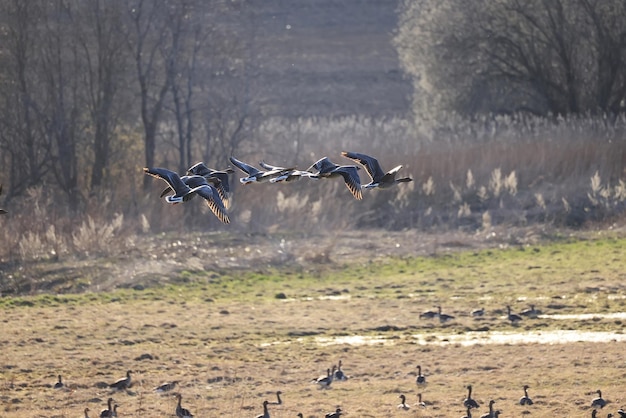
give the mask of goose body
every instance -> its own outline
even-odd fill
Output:
[[[113,413],[113,408],[112,404],[114,400],[112,399],[114,398],[109,398],[107,402],[107,406],[108,405],[107,409],[103,409],[100,414],[100,418],[111,418]]]
[[[131,385],[131,375],[132,371],[128,370],[125,378],[122,378],[109,385],[109,387],[114,389],[121,390],[128,389]]]
[[[254,418],[270,418],[268,407],[269,402],[266,399],[263,403],[263,410],[264,410],[263,414],[258,415]]]
[[[606,401],[602,398],[602,394],[601,390],[597,390],[598,397],[593,399],[591,403],[591,407],[594,408],[603,408],[605,405],[606,407]]]
[[[417,374],[416,382],[418,385],[422,385],[426,384],[426,377],[422,374],[422,370],[421,365],[419,365],[417,366],[418,372],[418,376]]]
[[[176,172],[163,168],[144,168],[145,173],[166,182],[175,193],[164,197],[167,203],[175,204],[187,201],[198,195],[205,199],[208,206],[215,216],[223,223],[231,223],[227,214],[226,209],[217,189],[206,181],[204,177],[197,175],[186,176],[180,177]]]
[[[422,318],[430,319],[434,318],[438,316],[438,311],[429,310],[421,313],[420,313],[419,317]]]
[[[167,382],[160,385],[154,388],[154,391],[158,393],[163,393],[168,392],[174,389],[175,387],[179,382],[177,381],[173,381],[171,382]]]
[[[182,396],[180,393],[176,395],[177,397],[177,405],[175,411],[177,417],[180,418],[193,418],[193,414],[187,409],[182,407]]]
[[[387,188],[399,183],[412,181],[412,179],[408,177],[404,178],[396,178],[397,174],[402,167],[402,164],[396,167],[387,172],[384,171],[376,158],[364,154],[344,151],[341,155],[356,162],[364,166],[371,179],[370,183],[363,185],[363,188]]]
[[[409,410],[410,408],[410,406],[406,404],[406,396],[403,394],[402,394],[398,396],[401,400],[401,402],[397,407],[398,409]]]
[[[245,185],[251,183],[256,183],[267,182],[273,178],[278,176],[283,173],[284,169],[278,170],[270,170],[266,171],[260,170],[250,165],[231,156],[230,161],[238,168],[248,176],[240,178],[240,182]],[[288,170],[292,170],[295,168],[290,168]]]
[[[469,409],[474,408],[479,408],[479,404],[471,397],[472,393],[472,387],[473,386],[469,385],[466,388],[468,389],[468,393],[467,398],[463,401],[463,405],[467,408]]]
[[[341,369],[342,365],[342,361],[340,359],[337,366],[337,369],[335,370],[333,379],[336,380],[340,381],[344,381],[348,379],[348,377]]]
[[[325,418],[339,418],[343,413],[341,409],[339,408],[337,408],[335,412],[329,413],[325,415]]]
[[[535,317],[541,314],[541,312],[540,310],[535,308],[535,305],[531,304],[529,308],[522,311],[520,313],[521,316],[532,317],[530,318]]]
[[[346,186],[351,192],[355,199],[360,200],[362,199],[362,194],[360,180],[358,173],[358,167],[353,165],[340,166],[330,161],[327,157],[323,157],[312,165],[306,170],[311,173],[308,177],[317,179],[322,178],[333,178],[341,176],[343,179]]]
[[[533,403],[532,399],[528,396],[528,390],[529,386],[528,385],[523,385],[524,395],[521,399],[520,397],[519,404],[522,405],[532,405]]]
[[[329,388],[332,383],[334,378],[333,377],[335,371],[335,367],[334,365],[331,373],[331,369],[327,369],[327,375],[325,376],[320,376],[317,380],[316,378],[316,382],[320,387],[321,388]]]
[[[522,318],[522,317],[516,314],[512,313],[511,308],[511,307],[507,305],[507,318],[512,324],[516,324],[523,319]]]
[[[437,316],[439,317],[440,322],[444,323],[445,322],[452,320],[455,318],[454,316],[442,313],[442,309],[439,305],[438,308],[438,312]]]
[[[483,316],[485,312],[484,308],[482,308],[478,309],[472,310],[470,314],[474,317],[476,317]]]
[[[420,393],[417,394],[418,398],[418,403],[417,401],[416,406],[420,407],[421,408],[426,408],[426,404],[422,399],[422,394]]]

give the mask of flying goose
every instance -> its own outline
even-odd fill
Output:
[[[114,400],[112,399],[114,398],[109,398],[107,402],[108,407],[106,408],[108,409],[103,409],[100,414],[100,418],[111,418],[113,413],[113,408],[112,404]]]
[[[231,188],[230,190],[229,174],[234,173],[234,170],[230,167],[224,170],[215,170],[208,167],[202,162],[199,162],[190,167],[187,171],[186,175],[199,175],[203,177],[216,188],[226,207],[229,208],[229,199]]]
[[[597,390],[598,397],[593,399],[591,403],[591,407],[594,408],[602,408],[606,405],[606,401],[602,398],[602,394],[601,390]]]
[[[154,388],[154,391],[158,393],[164,393],[172,390],[176,387],[175,386],[180,382],[176,380],[177,381],[167,382],[162,384]]]
[[[176,172],[163,168],[143,168],[145,173],[154,177],[159,178],[167,183],[173,190],[176,194],[164,197],[168,203],[175,204],[188,201],[197,194],[204,198],[208,206],[214,214],[224,223],[230,223],[224,204],[216,188],[208,183],[204,177],[196,175],[180,177]]]
[[[333,379],[335,380],[344,381],[348,379],[348,376],[341,370],[342,364],[342,360],[340,360],[339,359],[338,364],[336,371],[335,370]]]
[[[263,403],[263,410],[264,410],[263,414],[258,415],[254,418],[270,418],[268,407],[269,402],[266,399]]]
[[[268,402],[268,404],[273,405],[280,405],[282,404],[282,400],[280,395],[283,393],[281,391],[277,391],[276,393],[277,401],[275,402]]]
[[[334,163],[329,160],[328,157],[323,157],[310,166],[306,171],[313,173],[308,177],[317,179],[322,178],[333,178],[339,176],[343,177],[343,180],[355,199],[360,200],[362,199],[362,194],[360,180],[358,173],[359,167],[352,165],[341,166]]]
[[[468,385],[466,388],[468,389],[468,393],[467,398],[463,401],[463,405],[468,409],[473,408],[479,408],[479,404],[471,397],[472,391],[472,385]]]
[[[507,306],[507,310],[508,314],[507,313],[507,318],[512,324],[516,324],[523,319],[522,318],[522,317],[518,315],[511,312],[511,308],[508,304]]]
[[[401,403],[397,406],[398,409],[409,410],[410,408],[410,406],[406,404],[406,397],[404,394],[400,394],[399,397],[401,399]]]
[[[279,175],[270,179],[270,183],[287,182],[298,180],[303,177],[311,177],[313,174],[307,171],[298,170],[294,168],[287,168],[278,166],[270,165],[263,161],[258,164],[263,168],[271,172],[276,171],[280,172]]]
[[[119,379],[113,383],[110,384],[109,387],[112,388],[119,390],[123,390],[129,388],[131,385],[131,375],[132,371],[128,370],[126,374],[126,377],[124,378]]]
[[[377,159],[367,155],[353,152],[344,152],[340,153],[345,157],[359,163],[364,166],[367,172],[371,178],[371,182],[362,186],[364,188],[387,188],[399,183],[413,181],[410,177],[396,179],[396,175],[402,167],[402,165],[400,165],[387,172],[382,169]]]
[[[339,408],[337,408],[335,412],[326,414],[325,417],[326,418],[339,418],[343,413],[341,409]]]
[[[182,407],[181,403],[182,401],[182,396],[179,392],[176,396],[178,401],[177,404],[175,411],[177,417],[182,418],[192,418],[193,414],[187,409]]]
[[[63,389],[65,386],[63,382],[62,381],[62,377],[59,373],[58,377],[58,381],[55,384],[53,388],[58,390],[59,389]]]
[[[528,390],[529,386],[528,385],[523,385],[524,395],[521,399],[520,397],[519,404],[522,405],[532,405],[533,403],[532,399],[528,397]]]
[[[6,210],[2,209],[0,209],[0,214],[4,214],[9,213]],[[2,186],[0,183],[0,196],[2,193]]]
[[[294,170],[295,168],[282,169],[278,170],[273,170],[263,171],[256,168],[231,156],[230,161],[238,168],[248,176],[240,178],[240,182],[245,185],[247,184],[256,182],[257,183],[269,181],[269,180],[282,174],[286,171]]]
[[[480,418],[494,418],[495,414],[494,416],[493,404],[496,402],[494,400],[490,400],[489,405],[489,412],[486,413],[480,416]]]
[[[421,365],[417,365],[418,373],[416,380],[417,385],[421,385],[426,384],[426,378],[422,373]]]

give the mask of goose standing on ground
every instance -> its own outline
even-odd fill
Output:
[[[416,384],[421,385],[427,384],[426,383],[426,377],[422,374],[422,370],[421,365],[417,365],[418,373],[416,380]]]
[[[426,404],[422,399],[422,394],[420,393],[417,394],[418,398],[418,403],[417,401],[416,406],[420,407],[421,408],[426,408]]]
[[[479,418],[494,418],[495,414],[494,415],[493,405],[495,402],[494,400],[490,400],[489,405],[489,412],[486,413],[480,416],[482,417]]]
[[[118,390],[122,390],[127,389],[131,387],[131,375],[132,371],[128,370],[125,378],[122,378],[109,385],[109,387]]]
[[[84,418],[90,418],[88,414],[90,411],[90,410],[88,407],[84,409]]]
[[[512,324],[516,324],[523,319],[522,318],[522,317],[516,314],[512,313],[511,308],[508,304],[507,307],[507,318]]]
[[[479,404],[471,397],[472,393],[472,385],[469,385],[465,388],[467,388],[468,392],[467,398],[463,401],[463,405],[467,408],[479,408]]]
[[[100,414],[100,418],[111,418],[113,413],[113,408],[112,404],[114,400],[113,398],[109,398],[107,402],[108,407],[106,408],[108,409],[103,409]]]
[[[624,409],[620,409],[616,412],[619,414],[620,418],[626,418],[626,411],[622,410]]]
[[[343,413],[341,409],[339,408],[337,408],[335,412],[326,414],[325,417],[326,418],[339,418]]]
[[[528,390],[529,386],[528,385],[523,385],[524,395],[521,399],[520,397],[519,404],[522,405],[533,405],[533,401],[532,400],[528,395]]]
[[[371,188],[387,188],[399,183],[413,181],[410,177],[396,179],[396,175],[402,167],[402,165],[400,165],[387,172],[382,169],[377,159],[367,155],[358,153],[343,151],[341,155],[358,163],[364,166],[367,172],[371,178],[371,182],[362,186],[364,188],[370,189]]]
[[[185,202],[193,198],[197,194],[204,198],[207,205],[216,217],[223,223],[230,223],[224,204],[216,188],[208,183],[204,177],[195,175],[180,177],[176,172],[163,168],[144,168],[144,173],[160,179],[166,182],[176,194],[164,197],[167,203],[174,204]]]
[[[277,391],[276,393],[277,401],[275,402],[268,402],[268,404],[275,405],[281,405],[282,403],[281,395],[282,393],[281,391]]]
[[[118,416],[117,411],[118,405],[116,404],[114,404],[113,409],[111,415],[112,418],[117,418]]]
[[[180,418],[193,418],[193,414],[187,409],[182,407],[181,402],[182,404],[182,396],[179,392],[176,396],[177,398],[177,405],[175,411],[177,417]]]
[[[334,178],[339,176],[343,177],[343,180],[355,199],[360,200],[362,199],[362,194],[360,180],[358,173],[359,167],[353,165],[347,166],[340,166],[330,161],[327,157],[323,157],[305,171],[312,173],[309,177],[314,179],[325,178]]]
[[[445,322],[449,321],[455,318],[454,316],[442,313],[442,309],[439,305],[438,308],[438,315],[440,322],[444,323]]]
[[[401,399],[401,403],[397,406],[398,409],[409,410],[410,408],[410,406],[406,404],[406,397],[404,394],[400,394],[399,397]]]
[[[58,381],[55,383],[54,388],[55,389],[63,389],[65,385],[64,384],[62,381],[62,377],[59,373],[58,377]]]
[[[325,376],[320,376],[317,380],[316,378],[316,383],[322,388],[329,388],[332,383],[334,378],[333,377],[336,368],[337,367],[333,365],[332,372],[331,369],[327,369],[327,375]]]
[[[341,370],[342,364],[342,360],[339,360],[338,363],[336,371],[334,373],[334,380],[344,381],[348,379],[347,375]]]
[[[602,394],[601,390],[597,390],[596,392],[598,395],[598,397],[593,399],[591,403],[591,407],[594,408],[602,408],[606,405],[606,401],[602,398]]]
[[[535,317],[541,314],[541,311],[535,308],[535,305],[531,304],[529,308],[522,311],[520,313],[521,316],[532,317],[530,318]]]
[[[230,161],[238,168],[248,176],[240,178],[240,182],[245,185],[251,183],[257,183],[266,182],[273,178],[278,176],[282,174],[285,170],[275,170],[263,171],[256,168],[231,156]],[[286,170],[293,170],[295,168],[290,168]]]
[[[466,411],[466,415],[465,415],[460,418],[472,418],[471,409],[470,407],[467,407]]]
[[[479,317],[483,316],[485,312],[484,308],[479,308],[481,309],[476,309],[471,311],[471,316],[475,317]]]
[[[168,392],[174,389],[175,387],[179,382],[179,381],[175,380],[177,381],[167,382],[162,384],[154,388],[154,391],[158,393],[163,393]]]
[[[266,399],[263,403],[263,410],[264,410],[263,414],[258,415],[254,418],[270,418],[268,407],[269,402]]]
[[[0,209],[0,214],[4,214],[9,213],[6,210],[2,209]],[[0,196],[2,193],[2,186],[0,183]]]

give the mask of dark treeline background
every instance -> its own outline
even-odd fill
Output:
[[[626,191],[624,182],[626,73],[623,57],[626,52],[625,6],[623,2],[582,0],[402,1],[328,0],[296,3],[282,0],[174,0],[62,0],[36,1],[4,0],[0,4],[0,182],[5,186],[1,204],[10,212],[2,218],[3,257],[38,258],[52,247],[56,255],[101,246],[109,237],[152,231],[226,229],[250,231],[302,230],[313,231],[353,228],[403,228],[480,230],[495,225],[549,224],[579,228],[590,221],[613,222],[621,217]],[[230,154],[254,164],[262,159],[272,164],[305,167],[324,155],[346,164],[339,152],[345,149],[376,155],[388,170],[399,163],[416,181],[393,190],[367,192],[362,202],[354,201],[340,181],[301,181],[293,184],[240,186],[234,174],[233,224],[223,226],[199,203],[171,207],[157,198],[163,185],[141,173],[142,166],[162,166],[181,171],[200,160],[217,169],[226,168]]]

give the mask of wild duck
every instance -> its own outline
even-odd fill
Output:
[[[512,324],[516,324],[523,319],[522,318],[522,317],[516,314],[512,313],[511,308],[508,304],[507,307],[507,318]]]
[[[103,409],[100,414],[100,418],[111,418],[113,413],[113,405],[112,405],[114,400],[113,398],[109,398],[107,401],[107,409]]]
[[[204,198],[209,208],[220,221],[224,223],[231,223],[226,211],[226,209],[217,189],[208,183],[204,177],[195,175],[180,177],[176,172],[163,168],[145,168],[142,170],[147,174],[167,182],[176,194],[164,197],[168,203],[175,204],[188,201],[197,194]]]
[[[402,167],[402,165],[400,165],[387,172],[382,169],[377,159],[364,154],[344,151],[341,155],[364,166],[371,179],[370,183],[363,185],[363,188],[387,188],[399,183],[407,182],[411,182],[412,178],[408,177],[396,179],[397,174]]]
[[[154,388],[154,391],[158,393],[163,393],[168,392],[174,389],[175,387],[179,382],[180,381],[173,381],[171,382],[167,382],[160,385]]]
[[[426,377],[422,374],[422,370],[421,365],[417,365],[418,373],[416,380],[416,382],[418,385],[422,385],[426,384]]]
[[[519,403],[521,405],[532,405],[533,403],[532,399],[528,396],[528,391],[529,387],[528,385],[524,385],[523,388],[524,392],[524,396],[520,398]]]
[[[341,409],[339,408],[338,408],[334,411],[336,412],[329,413],[325,415],[325,418],[339,418],[343,413]]]
[[[9,213],[6,210],[2,209],[0,209],[0,214],[4,214]],[[0,196],[2,193],[2,186],[0,183]]]
[[[59,389],[63,389],[65,386],[63,382],[62,381],[62,377],[59,373],[58,377],[58,381],[54,384],[53,388],[58,390]]]
[[[473,408],[479,408],[479,404],[471,397],[472,393],[472,385],[469,385],[465,388],[467,388],[468,392],[467,398],[463,401],[463,405],[468,409]]]
[[[312,173],[309,177],[314,179],[325,178],[334,178],[340,176],[342,177],[347,187],[355,198],[358,200],[362,200],[362,194],[360,180],[358,173],[359,167],[352,165],[340,166],[330,161],[327,157],[323,157],[308,168],[306,171]]]
[[[343,372],[341,368],[342,366],[342,360],[339,360],[338,363],[337,368],[334,373],[334,380],[343,381],[347,380],[348,378],[348,376]]]
[[[123,390],[131,387],[132,382],[131,381],[131,375],[132,371],[130,370],[129,369],[126,373],[126,377],[124,378],[119,379],[113,383],[110,384],[109,387],[115,389],[119,390]]]
[[[591,407],[594,408],[602,408],[606,405],[606,401],[603,399],[601,390],[597,390],[596,392],[598,395],[598,397],[593,399],[591,403]]]
[[[258,415],[254,418],[270,418],[268,407],[269,402],[266,399],[263,403],[263,414]]]
[[[282,174],[285,170],[281,168],[280,170],[270,170],[266,171],[260,170],[254,167],[231,156],[230,161],[238,168],[248,176],[239,179],[242,184],[267,182],[269,180]],[[294,168],[288,168],[287,171],[296,169]]]
[[[177,398],[177,405],[175,411],[177,417],[182,418],[192,418],[193,414],[187,409],[182,407],[182,396],[179,392],[176,396]]]
[[[408,410],[410,409],[410,406],[406,404],[406,397],[404,394],[400,394],[399,397],[401,399],[401,403],[397,405],[398,410],[399,409]]]

